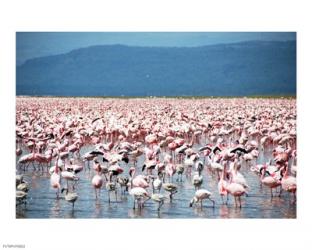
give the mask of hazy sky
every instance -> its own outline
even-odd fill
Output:
[[[17,64],[22,64],[25,60],[36,57],[65,53],[78,48],[94,45],[115,44],[120,44],[138,46],[198,46],[222,43],[230,43],[251,40],[258,40],[273,41],[296,40],[296,32],[16,32],[16,58]]]

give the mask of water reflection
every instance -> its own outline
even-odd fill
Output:
[[[222,204],[219,209],[219,214],[221,218],[229,218],[229,207],[226,205]]]
[[[108,203],[108,194],[104,187],[101,191],[101,195],[97,201],[95,198],[94,190],[91,184],[91,180],[94,175],[92,171],[87,170],[79,173],[80,179],[75,189],[79,196],[73,211],[71,204],[64,200],[64,198],[56,199],[55,190],[50,188],[50,178],[48,173],[44,172],[33,172],[31,167],[24,173],[25,179],[30,185],[28,196],[26,209],[22,206],[16,208],[16,218],[296,218],[296,204],[291,203],[291,198],[288,193],[283,193],[280,198],[274,192],[274,196],[271,200],[270,191],[267,187],[260,187],[259,177],[255,174],[251,173],[248,165],[243,165],[241,171],[245,176],[250,188],[248,197],[242,197],[242,209],[235,208],[234,204],[234,200],[231,196],[227,205],[224,205],[218,193],[217,185],[218,181],[215,175],[214,178],[208,170],[203,171],[203,176],[204,180],[202,188],[206,188],[213,193],[212,198],[217,202],[214,210],[209,202],[204,202],[203,209],[198,206],[190,208],[189,203],[195,192],[192,182],[192,176],[187,176],[183,175],[183,182],[178,182],[174,181],[178,186],[178,192],[174,196],[172,203],[167,199],[159,212],[157,209],[157,204],[151,200],[146,203],[144,208],[133,210],[133,200],[131,196],[118,194],[118,198],[116,202],[113,193],[111,203]],[[261,154],[257,162],[264,162],[267,158]],[[138,166],[142,165],[143,158],[141,157],[138,162]],[[168,193],[162,192],[168,198]]]
[[[73,209],[66,212],[68,213],[65,214],[65,218],[72,218],[70,219],[78,218],[74,215],[78,212]]]
[[[145,217],[144,214],[144,209],[134,209],[136,210],[132,209],[129,209],[128,212],[129,218],[136,218]]]
[[[60,202],[61,198],[57,199],[56,198],[53,202],[53,206],[51,207],[50,212],[52,218],[55,218],[59,217],[60,213]]]

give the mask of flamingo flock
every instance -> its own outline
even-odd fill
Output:
[[[90,174],[90,184],[95,192],[87,194],[97,202],[107,198],[107,203],[122,202],[121,197],[127,197],[133,201],[133,209],[143,210],[146,205],[156,204],[155,208],[159,213],[164,204],[169,205],[175,203],[175,195],[187,187],[186,183],[192,186],[192,197],[184,197],[190,201],[180,206],[213,208],[220,205],[243,209],[248,202],[249,194],[268,193],[263,199],[280,198],[295,204],[297,187],[296,183],[297,165],[296,136],[296,99],[265,99],[231,98],[227,99],[139,98],[122,99],[114,98],[52,98],[16,97],[16,123],[17,191],[16,195],[17,205],[26,203],[29,186],[23,181],[23,174],[30,173],[34,174],[47,173],[50,179],[50,191],[55,193],[55,199],[63,199],[71,204],[73,210],[79,198],[80,178]],[[249,175],[258,176],[258,186],[250,185],[247,180]],[[204,200],[211,201],[207,206],[203,205]],[[215,185],[216,193],[211,190],[211,185]],[[218,204],[216,200],[218,196],[223,201]],[[266,155],[266,160],[259,155]],[[207,175],[208,179],[202,176]]]

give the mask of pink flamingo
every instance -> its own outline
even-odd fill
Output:
[[[135,188],[131,188],[129,192],[130,195],[133,196],[134,203],[133,204],[133,209],[135,209],[135,202],[137,201],[139,209],[142,209],[143,207],[145,202],[150,199],[150,195],[149,194],[144,188],[140,187],[133,187]]]
[[[229,194],[230,194],[234,197],[235,201],[235,206],[237,206],[237,200],[239,204],[240,209],[241,207],[241,196],[245,194],[246,192],[245,188],[240,184],[232,182],[233,183],[229,183],[225,188]]]
[[[224,197],[225,195],[227,196],[226,205],[228,201],[228,190],[226,188],[228,185],[229,184],[225,179],[226,166],[224,166],[222,171],[221,176],[218,183],[218,190],[220,195],[222,199],[222,203],[224,204]]]
[[[213,208],[215,205],[215,201],[212,199],[211,198],[212,193],[205,189],[200,189],[196,191],[194,196],[190,202],[189,206],[192,207],[194,203],[196,203],[200,202],[201,206],[202,209],[202,206],[203,200],[207,199],[211,201],[213,204]]]
[[[172,163],[168,163],[165,167],[165,171],[167,176],[168,176],[168,180],[171,180],[171,182],[173,181],[173,177],[176,172],[176,165]]]
[[[100,190],[103,184],[103,180],[100,174],[101,169],[96,169],[96,173],[94,177],[93,177],[91,182],[95,191],[96,200],[98,197],[98,192],[100,196]]]
[[[28,169],[29,164],[34,161],[34,153],[29,153],[31,154],[27,154],[23,156],[19,159],[18,163],[21,167],[23,166],[24,168],[24,172],[26,169],[27,167]]]
[[[295,202],[296,200],[296,189],[297,191],[296,177],[292,176],[289,175],[289,169],[287,161],[286,163],[286,169],[283,177],[281,181],[281,183],[282,189],[290,193],[293,193],[294,199]]]
[[[50,177],[50,183],[52,188],[57,189],[56,195],[58,199],[59,197],[59,190],[61,187],[60,182],[61,176],[59,172],[60,170],[58,164],[59,156],[58,154],[56,161],[55,171],[54,171]]]
[[[274,173],[268,176],[265,176],[266,172],[267,165],[265,164],[262,170],[261,177],[261,183],[270,188],[271,196],[272,199],[273,195],[272,189],[275,188],[276,188],[281,185],[281,182],[278,174]]]

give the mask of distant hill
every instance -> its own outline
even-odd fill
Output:
[[[206,95],[211,96],[275,95],[282,94],[296,94],[296,41],[274,42],[250,41],[232,44],[222,44],[198,47],[135,47],[119,45],[111,45],[95,46],[74,50],[68,53],[31,59],[16,68],[16,95],[48,95],[71,96],[152,96]]]

